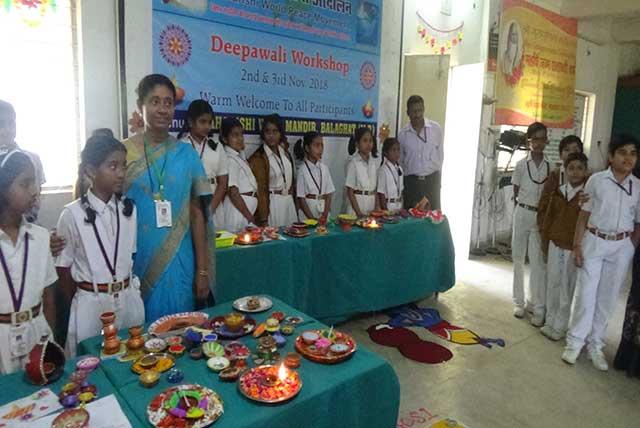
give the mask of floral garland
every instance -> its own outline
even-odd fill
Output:
[[[521,79],[523,75],[523,61],[520,61],[520,62],[510,75],[503,73],[505,80],[508,85],[508,86],[512,87],[516,86]]]
[[[417,12],[418,17],[425,25],[418,24],[417,31],[423,42],[432,49],[434,54],[438,54],[443,55],[462,43],[463,39],[463,32],[464,22],[460,23],[460,25],[454,28],[447,30],[441,30],[430,24]]]
[[[55,12],[57,7],[56,0],[3,0],[4,8],[7,13],[11,12],[13,10],[21,14],[24,22],[31,27],[36,27],[41,24],[46,14],[50,11]]]

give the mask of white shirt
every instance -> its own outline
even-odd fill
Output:
[[[29,250],[27,264],[24,294],[19,310],[21,311],[29,309],[41,302],[44,289],[54,283],[58,278],[50,251],[49,244],[49,233],[46,229],[23,220],[18,233],[18,238],[15,245],[6,233],[0,228],[0,247],[4,256],[17,298],[22,283],[23,265],[25,250],[25,232],[29,243]],[[7,314],[15,312],[9,286],[3,269],[0,266],[0,313]]]
[[[401,166],[393,163],[386,158],[384,164],[378,169],[378,185],[377,192],[385,195],[386,199],[397,199],[402,197],[403,187],[404,189],[403,177],[399,173],[403,171]]]
[[[582,205],[582,210],[590,213],[589,226],[596,228],[604,233],[616,233],[632,231],[635,223],[640,223],[640,180],[631,174],[620,184],[615,180],[612,170],[608,169],[594,174],[588,179],[584,191],[589,197],[589,201]]]
[[[283,191],[287,192],[290,190],[293,183],[293,166],[282,147],[278,146],[279,158],[265,143],[263,146],[268,158],[270,170],[269,173],[269,190]]]
[[[304,197],[307,195],[327,195],[335,192],[335,188],[328,167],[320,161],[313,163],[306,158],[300,165],[298,172],[298,179],[296,184],[297,196],[300,197]]]
[[[197,142],[189,133],[182,141],[187,144],[190,144],[198,154],[203,164],[206,174],[212,185],[212,190],[215,190],[216,178],[222,176],[228,175],[228,163],[226,154],[221,144],[216,145],[216,150],[212,149],[208,143],[209,138],[205,138],[201,143]]]
[[[571,186],[571,184],[567,183],[565,184],[560,186],[559,188],[560,192],[564,195],[567,201],[571,201],[577,194],[580,191],[584,189],[584,184],[579,185],[575,187]]]
[[[519,186],[519,190],[517,198],[517,202],[530,206],[537,207],[544,184],[550,172],[550,163],[545,157],[537,167],[530,154],[526,158],[521,160],[517,163],[512,176],[512,185]]]
[[[258,186],[254,175],[247,161],[242,157],[240,153],[228,146],[225,146],[224,148],[228,161],[228,173],[229,171],[228,187],[237,187],[240,193],[257,192]]]
[[[443,135],[441,126],[436,122],[425,118],[425,123],[423,128],[418,132],[415,131],[410,123],[400,130],[397,137],[400,143],[401,149],[401,156],[400,163],[407,175],[426,176],[441,170],[444,158]]]
[[[359,153],[355,153],[351,158],[347,166],[347,170],[345,182],[345,186],[355,190],[366,191],[375,191],[377,186],[377,171],[380,160],[370,155],[368,161],[365,161]]]
[[[92,226],[84,221],[86,214],[79,199],[64,207],[57,225],[57,233],[66,239],[67,245],[56,259],[56,266],[70,268],[73,280],[77,282],[85,282],[103,284],[113,282],[113,277],[101,251]],[[137,222],[137,216],[135,206],[131,216],[127,217],[123,214],[124,204],[118,201],[118,210],[120,214],[120,231],[118,251],[118,258],[116,264],[116,279],[120,281],[130,277],[133,262],[132,258],[136,250]],[[86,195],[90,205],[96,212],[96,227],[110,263],[113,265],[117,232],[116,202],[114,197],[106,204],[90,191]]]

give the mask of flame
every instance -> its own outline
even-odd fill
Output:
[[[249,234],[247,233],[243,236],[243,240],[246,242],[250,242],[251,239]]]
[[[288,375],[288,372],[284,364],[281,364],[279,369],[278,372],[278,377],[280,381],[284,382],[286,379]]]

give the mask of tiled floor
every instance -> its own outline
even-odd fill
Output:
[[[371,325],[389,319],[379,314],[351,321],[340,327],[355,336],[357,340],[389,361],[395,369],[401,384],[401,395],[399,427],[429,427],[437,418],[429,420],[429,414],[453,418],[471,428],[488,427],[640,427],[640,380],[627,378],[624,374],[611,369],[608,373],[598,372],[583,354],[574,368],[560,360],[563,342],[552,343],[526,321],[512,317],[511,290],[511,264],[498,258],[484,259],[462,263],[457,272],[458,284],[450,291],[440,295],[438,300],[428,298],[419,305],[438,308],[442,317],[452,323],[470,328],[482,336],[506,340],[506,348],[454,345],[440,340],[426,331],[415,330],[420,336],[448,347],[455,354],[450,361],[437,365],[425,365],[406,359],[394,348],[382,347],[371,342],[365,330]],[[606,354],[610,362],[617,349],[627,292],[625,288],[607,333]]]

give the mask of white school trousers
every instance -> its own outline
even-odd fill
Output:
[[[602,349],[603,345],[602,339],[622,286],[627,276],[635,250],[630,238],[617,241],[608,241],[597,237],[586,230],[582,244],[582,248],[584,260],[583,267],[578,269],[577,279],[567,337],[567,345],[580,350],[586,342],[590,351],[597,351]]]
[[[525,261],[528,252],[531,271],[527,291],[528,297],[527,306],[531,303],[535,315],[544,316],[545,310],[546,288],[546,268],[541,250],[541,241],[536,220],[536,213],[517,205],[514,212],[512,242],[512,255],[514,268],[513,289],[513,300],[516,306],[525,307],[524,269]]]
[[[571,305],[574,293],[577,274],[577,270],[572,252],[558,247],[553,242],[549,242],[547,270],[546,307],[546,316],[545,325],[560,333],[565,333],[567,329],[571,310]]]

